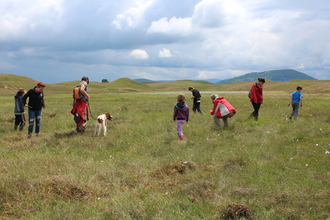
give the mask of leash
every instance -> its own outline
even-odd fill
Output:
[[[88,99],[87,104],[88,102],[88,108],[90,115],[92,119],[97,120],[97,119],[93,117],[92,112],[90,108],[90,104]]]

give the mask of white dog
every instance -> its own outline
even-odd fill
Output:
[[[105,137],[107,134],[107,120],[110,120],[111,121],[113,117],[110,113],[105,113],[103,114],[98,116],[97,119],[95,129],[94,135],[95,135],[97,131],[97,136],[99,136],[102,129],[103,127],[103,132]]]

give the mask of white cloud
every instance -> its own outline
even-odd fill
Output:
[[[150,27],[146,32],[150,34],[155,33],[163,33],[169,35],[181,35],[183,36],[188,35],[192,32],[191,19],[192,18],[178,18],[174,17],[169,20],[167,19],[169,18],[164,17],[157,21],[153,21]]]
[[[130,57],[132,57],[136,59],[148,59],[149,57],[148,53],[144,50],[139,49],[134,49],[130,54],[129,53]]]
[[[131,7],[127,10],[121,14],[116,15],[116,20],[112,21],[112,26],[120,30],[127,28],[135,28],[139,25],[138,24],[144,21],[144,14],[147,9],[153,4],[153,0],[149,0],[151,1],[142,2],[144,1],[138,2],[138,7]]]
[[[172,57],[172,55],[170,51],[171,50],[169,50],[165,48],[163,48],[160,52],[159,50],[158,57],[163,58],[165,58]]]

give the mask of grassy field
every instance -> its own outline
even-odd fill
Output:
[[[14,91],[1,94],[0,124],[0,219],[250,219],[330,219],[330,153],[330,132],[329,97],[328,93],[317,93],[304,89],[304,104],[296,121],[286,119],[291,111],[287,105],[292,89],[267,91],[267,82],[265,86],[265,103],[261,106],[259,122],[247,119],[252,110],[252,106],[247,97],[247,90],[234,91],[212,90],[213,85],[201,89],[203,115],[191,113],[190,122],[184,126],[185,141],[180,141],[176,133],[175,124],[172,120],[173,107],[176,101],[176,96],[180,91],[186,94],[191,109],[191,93],[186,90],[171,90],[165,85],[159,90],[156,84],[136,87],[124,84],[117,88],[100,83],[98,89],[92,82],[90,92],[90,105],[93,117],[108,111],[115,117],[108,125],[108,136],[93,137],[95,119],[89,121],[85,135],[75,134],[75,125],[71,114],[72,100],[70,92],[62,93],[64,89],[78,83],[69,82],[46,86],[46,108],[43,112],[43,122],[40,136],[27,139],[27,125],[23,132],[13,132],[13,101]],[[229,122],[231,126],[219,131],[213,129],[213,121],[208,112],[213,107],[209,97],[215,92],[226,98],[237,109],[237,113]],[[182,89],[194,83],[189,81],[183,83]],[[18,86],[29,88],[23,84]]]

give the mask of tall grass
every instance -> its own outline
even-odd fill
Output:
[[[95,119],[88,123],[85,135],[76,135],[74,121],[70,112],[72,105],[71,94],[47,94],[45,98],[47,107],[43,110],[42,136],[27,139],[27,126],[23,132],[13,132],[13,96],[1,96],[0,123],[0,218],[7,219],[226,219],[230,218],[228,206],[242,205],[250,215],[241,215],[241,217],[257,219],[330,219],[330,172],[330,154],[325,154],[330,148],[330,139],[328,106],[329,100],[328,96],[312,95],[305,96],[303,106],[296,121],[286,119],[292,108],[287,107],[289,94],[268,92],[265,96],[265,103],[261,106],[259,122],[247,119],[252,110],[252,106],[247,97],[246,92],[219,92],[237,109],[237,113],[229,122],[231,126],[219,131],[213,129],[213,121],[208,112],[213,107],[209,97],[213,92],[202,93],[202,102],[201,107],[205,114],[201,115],[192,113],[191,94],[185,91],[191,111],[191,118],[184,128],[185,141],[180,141],[176,133],[175,124],[172,120],[173,109],[178,92],[91,94],[90,106],[93,117],[108,111],[114,116],[113,121],[108,123],[108,136],[93,137]]]

